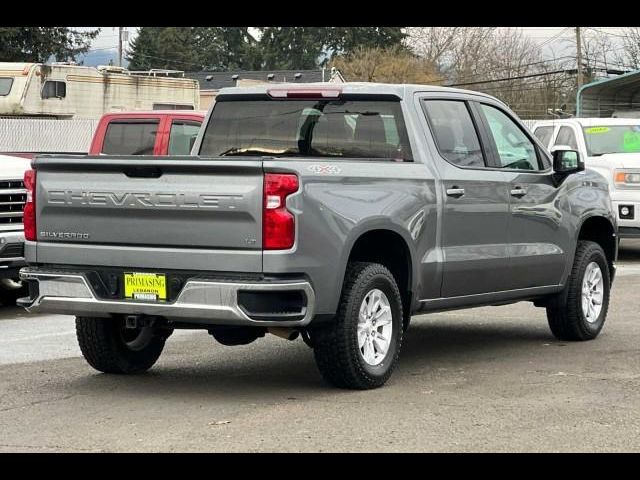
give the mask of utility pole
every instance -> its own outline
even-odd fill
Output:
[[[577,84],[578,90],[583,85],[582,66],[582,56],[581,33],[581,27],[575,27],[576,34],[577,56]]]
[[[118,66],[121,67],[122,65],[122,35],[123,31],[122,27],[118,27]]]
[[[121,67],[122,65],[123,47],[123,43],[128,43],[128,32],[126,27],[118,27],[118,66]]]

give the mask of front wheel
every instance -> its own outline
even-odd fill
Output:
[[[161,354],[170,331],[163,331],[151,326],[146,326],[134,328],[127,328],[123,317],[111,318],[76,317],[76,331],[79,344],[82,353],[87,362],[95,369],[105,373],[128,374],[144,372],[153,366]]]
[[[316,362],[321,373],[325,380],[337,387],[355,389],[369,389],[378,387],[384,384],[390,376],[398,360],[403,334],[402,299],[394,277],[386,267],[376,263],[354,262],[348,265],[344,286],[337,315],[331,324],[318,327],[312,331],[312,337]]]
[[[597,337],[604,325],[609,305],[610,287],[610,277],[608,264],[604,251],[597,243],[590,241],[579,241],[571,274],[564,291],[547,307],[547,317],[550,328],[555,337],[561,340],[574,341],[590,340]]]

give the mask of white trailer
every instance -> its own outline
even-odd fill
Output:
[[[0,117],[23,118],[98,119],[105,113],[130,110],[179,109],[195,110],[199,108],[199,85],[196,80],[185,78],[182,71],[154,70],[143,72],[129,71],[121,67],[101,66],[96,68],[66,63],[45,64],[0,62]]]

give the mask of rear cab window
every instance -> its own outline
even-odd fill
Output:
[[[399,98],[390,96],[346,95],[338,99],[274,99],[266,95],[239,95],[226,97],[222,94],[217,99],[204,134],[199,154],[210,156],[245,156],[312,157],[356,159],[379,159],[401,161],[413,161],[412,154]]]
[[[109,123],[106,132],[101,153],[105,154],[122,155],[153,155],[159,123],[159,120],[130,120],[124,121],[114,120]]]

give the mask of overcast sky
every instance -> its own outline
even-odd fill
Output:
[[[575,32],[574,27],[519,27],[528,36],[534,41],[540,45],[546,57],[559,56],[571,54],[575,53]],[[111,55],[117,47],[118,33],[117,27],[102,27],[102,31],[92,44],[91,59],[95,58],[99,62]],[[585,28],[593,28],[609,34],[614,45],[619,44],[621,29],[610,27],[582,27]],[[126,27],[129,32],[129,41],[135,38],[137,27]],[[93,64],[93,62],[86,61],[87,64]],[[95,27],[79,27],[82,28],[97,28]]]

